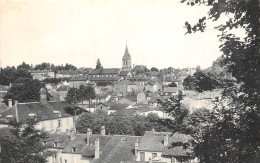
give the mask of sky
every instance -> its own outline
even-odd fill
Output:
[[[185,35],[186,30],[184,26],[185,22],[196,23],[198,19],[207,14],[208,8],[202,6],[196,7],[190,7],[180,3],[179,0],[54,0],[8,0],[0,0],[0,63],[1,67],[12,66],[16,66],[24,62],[35,65],[44,62],[48,62],[57,65],[68,63],[72,64],[78,67],[95,67],[97,59],[99,58],[104,68],[113,68],[122,66],[122,58],[127,44],[129,52],[132,58],[132,64],[137,65],[145,65],[149,68],[153,67],[162,68],[174,67],[175,68],[194,67],[198,65],[202,68],[210,67],[213,61],[217,59],[221,54],[218,48],[220,44],[217,37],[218,31],[213,29],[212,23],[203,34],[199,32],[191,35]]]

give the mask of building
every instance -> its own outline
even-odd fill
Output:
[[[42,80],[46,79],[47,78],[53,78],[55,77],[55,73],[53,71],[49,70],[29,70],[29,73],[32,75],[33,79],[37,79],[41,81]]]
[[[176,133],[172,134],[167,132],[156,132],[153,130],[151,131],[146,131],[144,135],[141,139],[141,140],[136,142],[135,145],[136,161],[147,161],[156,162],[175,163],[179,163],[187,161],[188,162],[196,162],[196,159],[194,159],[193,152],[193,148],[189,145],[185,150],[182,144],[185,143],[190,144],[193,138],[189,135],[182,134]],[[172,144],[177,144],[173,146],[172,145]],[[177,145],[180,144],[182,145]]]
[[[70,129],[74,127],[74,117],[66,112],[65,109],[69,107],[74,107],[63,101],[54,101],[56,102],[51,101],[47,101],[47,95],[46,91],[42,88],[40,91],[41,95],[41,101],[39,102],[22,103],[18,103],[18,101],[15,101],[15,104],[8,109],[0,113],[0,122],[4,123],[8,122],[12,119],[16,119],[18,122],[22,122],[26,120],[31,118],[35,118],[39,120],[39,121],[36,126],[37,129],[42,129],[46,131],[53,132],[57,131],[66,132],[70,130]],[[11,106],[11,101],[10,104]]]
[[[127,45],[126,46],[126,47],[124,55],[122,59],[122,71],[126,71],[130,72],[132,70],[131,61],[131,57],[129,53]]]

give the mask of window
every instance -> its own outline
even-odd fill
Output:
[[[57,142],[54,142],[54,147],[57,147]]]
[[[157,153],[152,153],[152,158],[153,160],[156,156],[157,158]]]
[[[74,152],[76,152],[76,148],[72,148],[72,152],[76,153]]]
[[[67,163],[67,160],[65,158],[64,163]]]
[[[61,120],[58,120],[58,128],[62,127],[61,126]]]
[[[140,152],[140,161],[145,161],[145,152]]]

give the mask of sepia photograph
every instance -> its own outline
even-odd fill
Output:
[[[260,157],[260,0],[0,0],[0,163],[260,163]]]

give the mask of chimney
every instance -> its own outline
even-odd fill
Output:
[[[92,132],[90,128],[88,128],[87,131],[87,145],[90,145],[90,138],[92,134]]]
[[[75,137],[75,129],[71,129],[70,135],[70,139],[73,140]]]
[[[167,146],[169,141],[169,138],[167,133],[164,137],[164,146]]]
[[[96,138],[95,145],[95,159],[98,159],[99,157],[99,153],[100,155],[99,150],[99,138]]]
[[[12,99],[8,99],[8,107],[11,108],[12,106]]]
[[[101,135],[105,135],[105,126],[101,126]]]
[[[19,122],[18,111],[18,101],[16,99],[14,102],[15,107],[16,121]]]
[[[138,150],[139,146],[138,138],[137,141],[135,143],[135,155],[137,158],[138,154]]]

